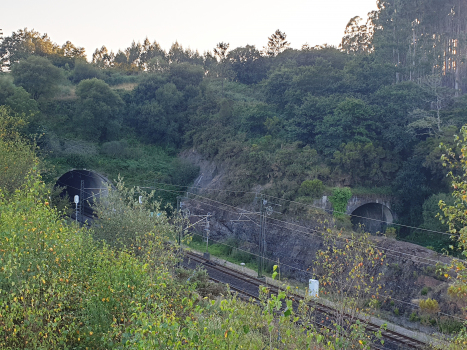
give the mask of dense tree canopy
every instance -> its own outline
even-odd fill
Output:
[[[37,56],[29,56],[28,58],[16,64],[12,68],[12,74],[14,78],[14,83],[19,86],[23,87],[26,91],[30,93],[33,98],[37,100],[41,97],[50,97],[57,91],[58,85],[63,78],[61,70],[52,64],[48,59]]]
[[[327,189],[336,186],[364,187],[369,191],[389,191],[394,195],[399,221],[412,226],[423,225],[426,220],[422,215],[433,206],[427,200],[434,194],[450,192],[442,172],[438,143],[447,141],[459,127],[467,122],[466,75],[467,54],[464,37],[466,33],[465,2],[457,0],[442,1],[434,0],[378,0],[378,8],[364,24],[359,17],[351,18],[344,30],[340,47],[303,45],[300,50],[291,49],[285,34],[278,30],[269,37],[267,45],[262,51],[251,45],[234,48],[225,42],[219,42],[212,52],[199,53],[176,42],[165,52],[156,41],[133,42],[115,53],[102,46],[93,53],[91,64],[82,59],[83,50],[69,42],[59,46],[47,36],[24,29],[12,34],[1,42],[0,52],[3,62],[11,65],[11,72],[0,78],[0,104],[9,106],[14,112],[37,115],[37,128],[60,136],[84,138],[99,143],[118,142],[122,137],[164,147],[173,152],[189,147],[194,148],[209,158],[228,163],[227,185],[241,191],[260,185],[279,197],[298,200],[303,194],[299,187],[306,181],[321,181]],[[58,83],[63,93],[54,96]],[[409,235],[411,230],[402,230],[400,236]]]

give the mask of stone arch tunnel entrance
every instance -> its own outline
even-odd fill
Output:
[[[76,204],[74,202],[75,195],[79,195],[78,214],[78,220],[84,222],[86,216],[92,216],[93,212],[91,206],[97,198],[107,196],[107,187],[112,185],[109,180],[99,173],[88,170],[71,170],[60,177],[56,182],[55,186],[65,187],[64,188],[61,194],[62,197],[69,197],[71,208],[75,209]],[[76,211],[73,209],[72,219],[76,219]]]
[[[385,205],[378,203],[367,203],[360,206],[354,210],[351,214],[351,220],[354,230],[360,230],[360,227],[362,227],[364,231],[372,233],[380,232],[383,233],[386,231],[387,226],[393,222],[394,218],[392,213],[390,209]]]

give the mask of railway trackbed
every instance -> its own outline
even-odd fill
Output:
[[[193,269],[200,264],[204,267],[212,281],[218,283],[228,284],[231,291],[237,293],[239,297],[248,300],[259,302],[259,286],[266,286],[265,281],[251,276],[247,274],[212,262],[195,253],[189,252],[185,252],[186,259],[183,264],[188,268]],[[392,330],[382,330],[381,333],[384,340],[384,345],[375,342],[372,346],[373,349],[383,350],[414,349],[431,349],[427,343]],[[315,322],[318,328],[330,328],[330,324],[328,318],[336,313],[336,310],[331,307],[312,301],[310,306],[312,306],[316,313]],[[376,332],[380,330],[380,326],[376,324],[362,320],[368,332]],[[297,307],[299,301],[304,299],[303,296],[292,293],[288,296],[294,300],[294,307]],[[270,293],[276,294],[280,291],[278,287],[269,284],[267,287]]]

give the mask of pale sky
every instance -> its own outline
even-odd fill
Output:
[[[376,0],[268,0],[239,0],[231,1],[199,0],[158,1],[126,0],[103,1],[99,0],[60,1],[55,0],[17,0],[3,2],[0,15],[0,27],[6,37],[13,32],[26,27],[49,35],[53,41],[60,45],[69,40],[76,46],[85,47],[89,60],[96,48],[104,45],[115,52],[129,46],[133,40],[142,42],[147,36],[151,42],[155,40],[167,51],[176,40],[185,48],[197,49],[201,54],[205,51],[211,50],[221,41],[230,43],[230,49],[249,44],[261,49],[267,44],[267,38],[278,29],[286,33],[288,40],[293,48],[299,48],[306,43],[312,46],[324,44],[338,45],[343,35],[346,25],[351,18],[358,15],[366,20],[368,11],[376,10]]]

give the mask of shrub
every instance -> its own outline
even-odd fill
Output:
[[[419,305],[421,311],[430,314],[434,314],[438,312],[439,310],[439,306],[438,302],[434,299],[432,299],[428,298],[424,300],[420,300]]]
[[[299,191],[300,195],[309,196],[313,198],[316,198],[321,197],[324,191],[324,186],[321,180],[317,179],[313,179],[315,180],[307,180],[303,181],[300,187]]]
[[[396,238],[397,236],[397,231],[395,227],[387,227],[385,231],[385,233],[386,237],[391,238]]]
[[[349,201],[352,196],[352,193],[350,188],[345,187],[343,188],[335,188],[332,190],[332,194],[329,198],[334,210],[333,214],[337,217],[345,215],[347,208],[348,201]]]

